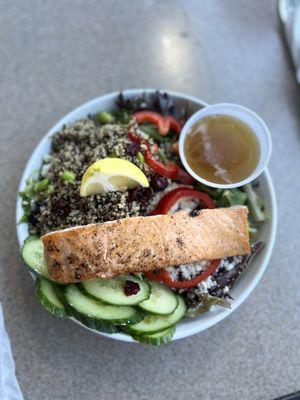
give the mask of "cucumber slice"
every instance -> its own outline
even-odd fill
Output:
[[[138,307],[145,311],[153,314],[166,315],[173,313],[177,307],[178,303],[178,296],[169,288],[165,285],[159,282],[153,281],[149,281],[151,288],[151,294],[149,299],[139,304]]]
[[[142,335],[132,335],[133,338],[137,341],[144,344],[149,344],[157,346],[165,344],[170,342],[172,339],[176,330],[176,326],[174,325],[162,331],[150,334]]]
[[[51,313],[59,317],[63,317],[67,316],[67,313],[62,302],[60,300],[57,294],[55,285],[51,282],[46,279],[42,278],[37,278],[35,283],[36,285],[37,294],[39,301],[44,308]]]
[[[83,293],[90,297],[101,301],[105,303],[116,305],[135,305],[147,299],[149,299],[151,290],[149,284],[145,281],[143,281],[133,276],[122,276],[112,279],[102,279],[84,282],[79,285],[79,289],[83,291]],[[134,282],[138,284],[140,289],[138,293],[130,296],[126,296],[124,289],[126,281],[130,281]]]
[[[69,285],[64,288],[64,297],[67,304],[67,308],[72,315],[85,325],[93,329],[111,333],[116,332],[120,330],[114,325],[124,325],[132,323],[137,323],[143,319],[143,315],[132,307],[126,306],[113,306],[104,304],[98,301],[93,300],[85,295],[78,289],[76,285]]]
[[[38,237],[33,235],[29,235],[24,241],[24,243],[28,242],[29,241],[37,239]]]
[[[172,326],[182,319],[186,313],[187,307],[184,300],[181,296],[177,296],[178,300],[178,305],[176,309],[172,314],[164,316],[160,315],[148,315],[140,322],[133,325],[128,325],[125,330],[132,334],[141,335],[156,333],[164,330]]]
[[[49,279],[47,268],[44,258],[44,248],[42,240],[39,238],[30,236],[30,237],[26,239],[21,250],[21,253],[23,260],[30,271],[39,276],[41,276]]]

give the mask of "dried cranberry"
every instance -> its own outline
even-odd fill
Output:
[[[140,145],[137,143],[132,143],[128,144],[126,148],[127,152],[131,157],[135,157],[138,152],[140,151]]]
[[[148,187],[150,188],[144,188],[143,191],[143,200],[141,201],[145,202],[149,202],[153,196],[153,192],[152,188]]]
[[[140,291],[140,287],[138,283],[128,280],[126,280],[124,288],[124,292],[126,296],[131,296],[136,294]]]
[[[154,192],[156,192],[161,191],[166,189],[169,183],[167,178],[160,176],[157,174],[153,174],[150,179],[150,185]]]
[[[38,218],[37,218],[40,212],[40,205],[41,204],[37,203],[34,208],[31,212],[29,216],[28,215],[28,220],[32,226],[36,226],[38,222]]]
[[[28,217],[28,220],[32,226],[36,226],[38,221],[37,218],[37,214],[36,214],[33,212],[32,211]]]
[[[52,212],[60,217],[65,218],[68,216],[71,210],[69,203],[65,200],[61,198],[57,200],[52,204],[51,211]]]
[[[134,188],[136,189],[129,190],[128,199],[127,199],[130,203],[134,201],[136,201],[142,203],[148,202],[151,200],[153,193],[152,189],[150,188]]]

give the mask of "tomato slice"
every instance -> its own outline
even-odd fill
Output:
[[[180,289],[187,289],[196,286],[201,282],[206,279],[214,273],[219,266],[220,260],[212,260],[206,270],[202,272],[195,277],[191,279],[185,280],[173,280],[170,275],[168,271],[164,270],[158,271],[160,272],[149,271],[145,273],[146,277],[150,280],[162,281],[171,288]]]
[[[181,123],[172,116],[167,116],[169,117],[165,117],[165,119],[169,125],[169,131],[170,129],[172,130],[177,134],[179,135],[181,131],[182,125]]]
[[[144,155],[145,161],[153,171],[162,176],[167,178],[174,179],[178,172],[179,168],[176,164],[172,163],[167,164],[169,165],[164,165],[164,164],[154,159],[153,155],[152,154],[149,150],[147,150]]]
[[[142,138],[138,135],[131,131],[128,133],[128,137],[132,142],[145,145],[147,149],[144,155],[146,162],[153,171],[162,176],[171,179],[178,181],[185,184],[193,184],[195,180],[187,172],[180,168],[174,163],[170,163],[167,165],[165,165],[154,158],[152,153],[156,153],[158,151],[158,147],[155,142],[151,147],[147,140]]]
[[[178,141],[172,144],[172,153],[175,153],[173,154],[179,155],[179,143]]]
[[[175,133],[179,134],[181,130],[181,123],[172,116],[169,116],[165,117],[158,113],[153,111],[139,111],[134,114],[137,123],[149,122],[157,126],[158,131],[162,136],[166,136],[169,132],[171,128]]]
[[[211,209],[216,208],[215,202],[210,198],[210,196],[205,193],[195,189],[187,187],[179,187],[172,190],[165,195],[158,203],[154,211],[152,211],[151,215],[163,214],[167,214],[173,206],[179,200],[184,197],[189,197],[193,198],[198,199],[205,208]]]
[[[158,145],[156,143],[152,143],[154,144],[150,146],[149,142],[145,139],[142,138],[136,134],[132,132],[129,132],[128,134],[128,138],[133,142],[139,144],[144,144],[151,153],[151,148],[154,153],[156,153],[158,149]]]
[[[168,133],[169,129],[169,121],[165,120],[163,116],[156,112],[152,111],[139,111],[134,114],[135,119],[138,124],[145,122],[148,122],[153,124],[156,125],[159,133],[164,136]]]
[[[184,184],[191,185],[195,182],[195,180],[188,172],[181,168],[180,167],[174,179],[175,180]]]

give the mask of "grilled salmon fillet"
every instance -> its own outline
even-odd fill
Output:
[[[41,238],[44,244],[45,258],[49,274],[54,280],[65,283],[76,282],[98,278],[110,278],[120,274],[127,274],[165,268],[177,265],[250,253],[247,216],[248,208],[241,206],[229,208],[207,209],[192,213],[185,211],[178,212],[173,215],[163,215],[127,218],[100,224],[93,224],[66,229],[46,234]]]

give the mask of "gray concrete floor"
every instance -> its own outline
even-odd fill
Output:
[[[3,303],[7,327],[11,338],[18,378],[26,400],[91,399],[229,399],[271,399],[300,388],[300,308],[299,227],[300,115],[300,96],[282,40],[276,11],[277,1],[193,0],[106,0],[17,1],[0,0],[0,197],[1,201],[0,282],[0,299]],[[279,226],[276,246],[269,266],[261,282],[251,296],[231,317],[203,333],[159,349],[121,343],[98,337],[71,322],[57,319],[42,310],[35,298],[32,281],[19,260],[14,223],[14,206],[18,182],[26,161],[43,134],[65,113],[84,102],[107,92],[132,87],[166,88],[191,94],[212,102],[229,101],[243,104],[259,112],[271,128],[274,148],[270,169],[276,186],[279,208]]]

